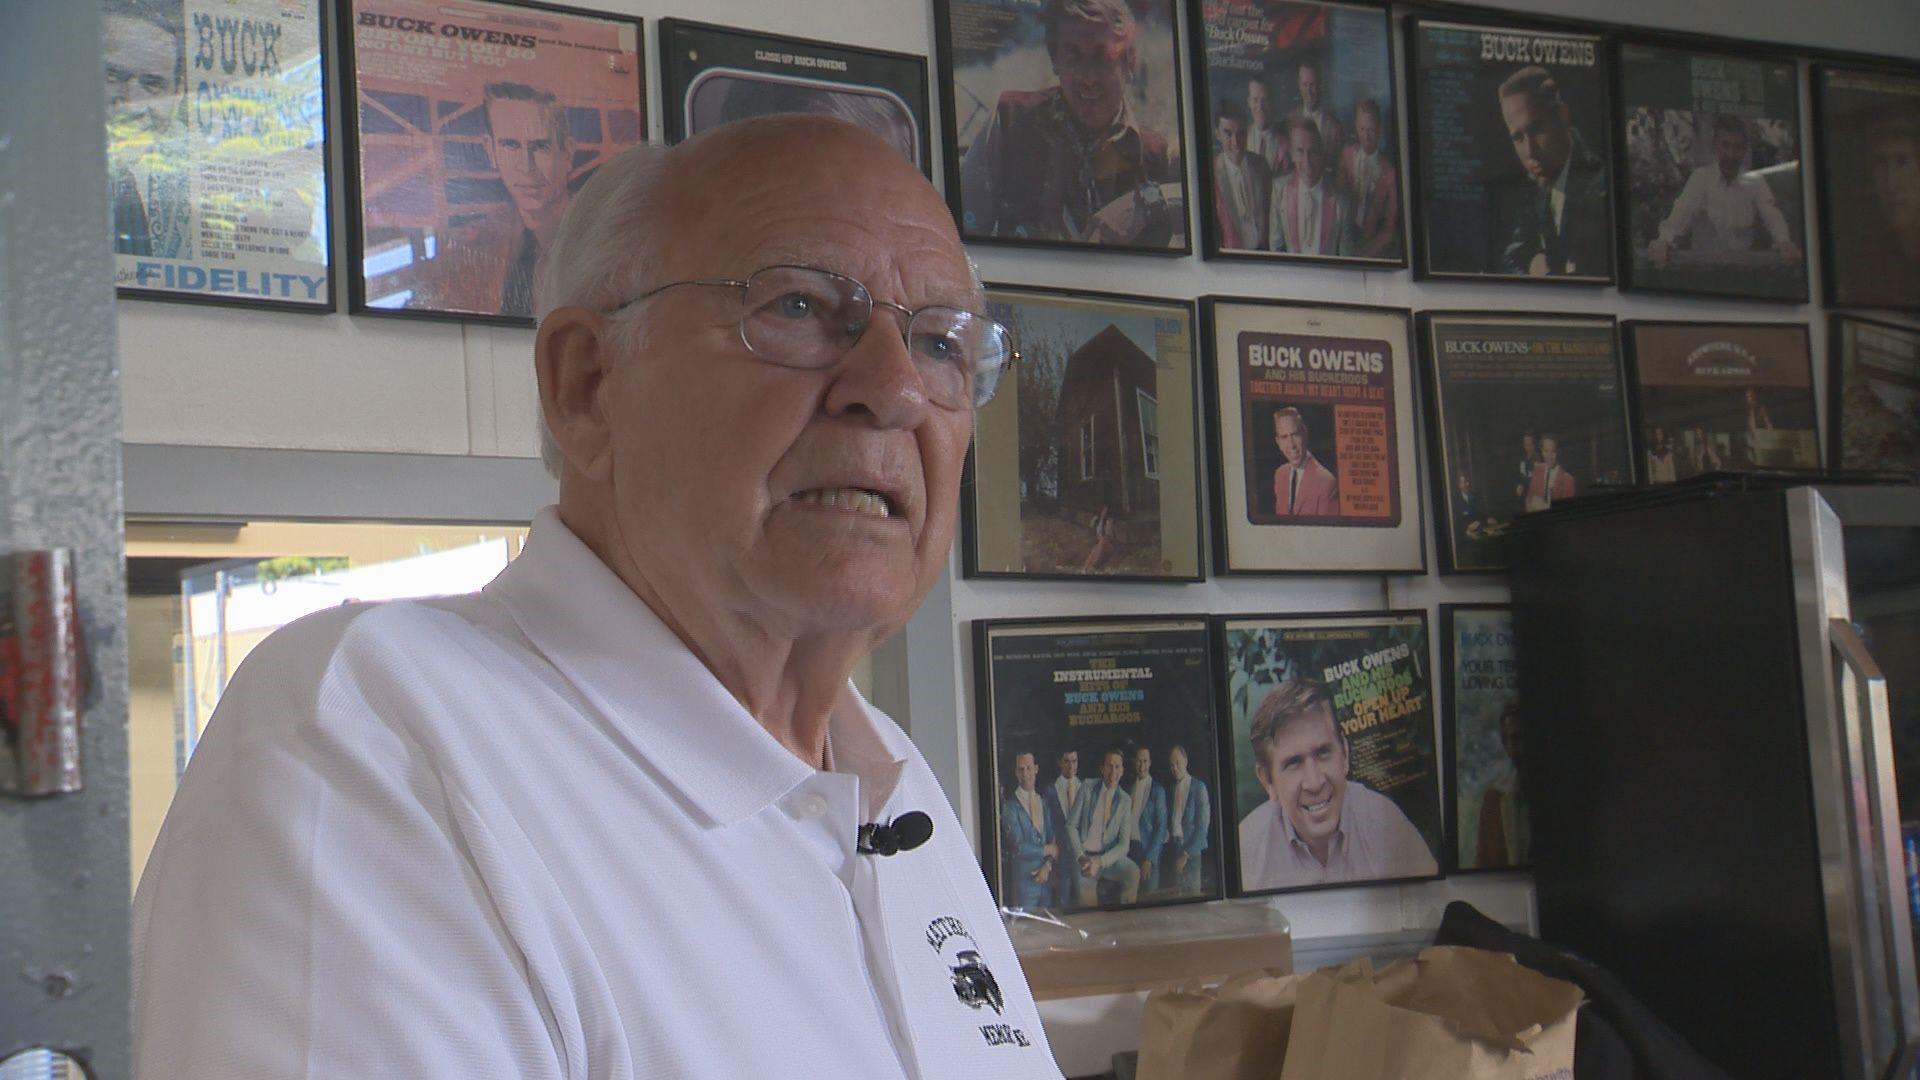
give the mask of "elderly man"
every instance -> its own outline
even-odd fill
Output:
[[[570,143],[564,108],[552,92],[521,83],[496,81],[483,87],[482,114],[488,131],[482,145],[509,199],[481,215],[450,225],[437,257],[422,266],[422,276],[408,307],[527,317],[533,312],[533,285],[569,204]]]
[[[1045,0],[1039,16],[1057,85],[1035,90],[1003,91],[984,130],[970,143],[961,164],[963,222],[969,235],[1173,248],[1184,239],[1184,211],[1168,204],[1160,186],[1183,178],[1177,145],[1136,119],[1127,100],[1138,63],[1138,26],[1126,0]]]
[[[1436,875],[1438,864],[1423,837],[1393,800],[1349,780],[1349,747],[1335,717],[1329,688],[1317,679],[1297,678],[1282,683],[1263,698],[1251,721],[1250,740],[1258,782],[1269,797],[1242,820],[1239,827],[1242,889],[1276,889],[1355,881]]]
[[[932,774],[902,731],[851,690],[853,662],[904,622],[945,569],[972,420],[1006,360],[1005,330],[979,316],[979,290],[940,196],[892,146],[840,120],[780,117],[728,124],[669,149],[638,147],[608,161],[573,202],[542,281],[535,355],[543,414],[560,475],[558,507],[538,514],[522,556],[478,595],[336,608],[293,624],[258,647],[234,677],[178,794],[135,902],[136,1074],[155,1077],[1059,1077],[980,868]]]

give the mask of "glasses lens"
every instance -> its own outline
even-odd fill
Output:
[[[742,337],[749,349],[767,361],[791,367],[820,368],[834,364],[856,341],[871,316],[871,299],[864,287],[852,279],[824,271],[798,267],[778,266],[761,270],[750,277],[743,296]]]
[[[937,306],[920,309],[914,317],[908,331],[909,348],[920,367],[929,398],[947,407],[956,408],[984,404],[991,396],[1010,353],[1007,332],[1000,324],[964,310]]]

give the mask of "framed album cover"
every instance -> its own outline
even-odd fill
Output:
[[[451,6],[430,0],[342,0],[343,38],[347,41],[349,170],[353,176],[351,305],[352,311],[531,326],[533,290],[545,253],[574,194],[607,157],[641,140],[646,129],[640,19],[541,4],[470,0]]]
[[[1421,196],[1415,231],[1415,268],[1419,276],[1594,283],[1612,282],[1614,242],[1608,140],[1609,68],[1599,35],[1410,19],[1408,24],[1415,190]]]
[[[1624,285],[1641,290],[1804,302],[1808,296],[1798,66],[1792,59],[1765,59],[1629,42],[1618,49],[1620,175],[1627,207],[1620,260]]]
[[[1299,0],[1191,0],[1189,14],[1199,101],[1197,143],[1212,142],[1200,161],[1205,197],[1199,200],[1206,255],[1379,267],[1405,266],[1398,129],[1388,12],[1383,8]]]
[[[666,139],[672,144],[728,121],[778,113],[813,113],[840,117],[866,128],[898,148],[930,176],[927,64],[924,57],[779,36],[676,19],[662,19],[659,25]]]
[[[1669,483],[1707,472],[1788,469],[1817,470],[1821,464],[1808,327],[1799,323],[1713,323],[1630,321],[1623,325],[1641,476],[1650,484]]]
[[[1203,353],[1208,392],[1210,465],[1215,565],[1223,573],[1417,573],[1425,570],[1415,443],[1415,401],[1406,310],[1206,296],[1202,299]]]
[[[106,137],[116,286],[121,297],[257,306],[322,314],[336,309],[330,255],[330,154],[326,109],[328,74],[321,4],[313,0],[101,0],[107,102]]]
[[[1176,0],[1084,0],[1070,5],[1029,0],[934,0],[946,145],[947,192],[963,240],[1048,246],[1085,247],[1180,255],[1190,253]]]
[[[1194,320],[1192,303],[1144,297],[992,285],[987,290],[988,314],[1010,329],[1020,360],[993,400],[978,411],[962,534],[964,572],[971,577],[1091,578],[1191,582],[1202,577]]]
[[[1429,878],[1439,874],[1443,819],[1427,618],[1423,610],[1373,613],[1215,617],[1214,626],[1226,744],[1221,751],[1228,786],[1230,895],[1241,896],[1341,885]]]
[[[1445,691],[1442,708],[1442,744],[1447,747],[1445,790],[1451,794],[1446,804],[1449,872],[1526,868],[1530,858],[1530,830],[1525,792],[1520,782],[1524,753],[1511,609],[1502,605],[1444,604],[1439,607]]]
[[[996,897],[1003,908],[1061,912],[1154,906],[1219,898],[1222,894],[1220,782],[1208,627],[1203,618],[1135,618],[982,621],[974,623],[984,864]]]
[[[1420,315],[1429,409],[1427,427],[1443,573],[1504,570],[1504,535],[1515,517],[1598,488],[1633,484],[1634,478],[1623,366],[1612,317],[1433,312]]]
[[[1892,71],[1854,70],[1821,66],[1815,68],[1814,103],[1819,151],[1821,214],[1824,227],[1823,277],[1828,304],[1920,312],[1920,70]]]
[[[1844,315],[1830,316],[1828,399],[1830,403],[1830,463],[1840,469],[1904,471],[1920,477],[1920,326],[1902,325]]]

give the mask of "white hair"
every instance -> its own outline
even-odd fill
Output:
[[[662,254],[657,199],[673,147],[639,143],[616,154],[601,165],[572,200],[556,237],[548,251],[535,294],[536,316],[541,320],[560,307],[577,307],[604,312],[641,294],[647,286],[648,274]],[[535,402],[542,461],[548,473],[559,480],[566,461],[545,419],[543,408]],[[623,343],[638,352],[646,328],[637,320],[616,326],[633,336]],[[977,266],[969,256],[967,262],[976,308],[984,302],[984,292]]]
[[[558,307],[577,307],[603,312],[643,291],[644,282],[659,253],[655,214],[657,196],[671,147],[639,143],[616,154],[601,165],[574,198],[547,255],[536,293],[536,316],[541,320]],[[536,402],[542,461],[548,473],[558,480],[565,459]]]

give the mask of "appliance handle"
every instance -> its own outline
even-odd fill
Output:
[[[1871,857],[1878,866],[1861,866],[1862,877],[1871,877],[1877,869],[1881,880],[1875,883],[1884,901],[1880,906],[1880,938],[1890,955],[1886,956],[1900,1033],[1896,1043],[1904,1049],[1893,1057],[1907,1060],[1907,1071],[1890,1073],[1904,1080],[1910,1075],[1920,1031],[1920,990],[1916,990],[1916,972],[1891,739],[1891,717],[1885,676],[1849,619],[1833,618],[1829,620],[1830,638],[1836,658],[1853,673],[1861,724],[1859,732],[1865,790],[1856,789],[1856,798],[1865,797],[1867,820],[1860,823],[1874,834],[1866,839],[1878,844]]]

